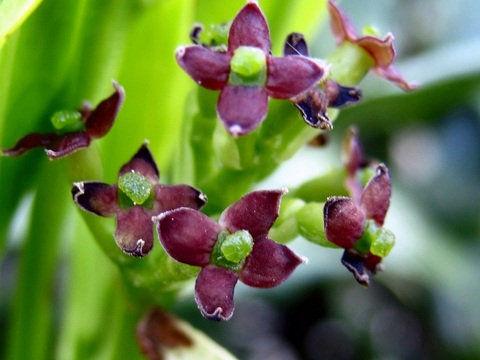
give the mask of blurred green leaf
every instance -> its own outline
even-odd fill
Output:
[[[0,3],[0,49],[7,39],[7,37],[13,33],[37,7],[41,2],[43,0],[5,0]]]

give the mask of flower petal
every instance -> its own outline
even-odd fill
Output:
[[[326,69],[316,62],[307,57],[299,56],[271,57],[267,58],[268,75],[267,76],[266,89],[269,96],[278,99],[285,99],[292,98],[309,89],[318,83],[326,75]]]
[[[268,97],[265,89],[259,87],[237,86],[226,85],[221,92],[217,105],[217,111],[219,116],[227,129],[232,136],[242,136],[254,130],[266,118],[268,107]]]
[[[330,19],[330,26],[336,42],[337,44],[341,44],[345,41],[355,42],[358,36],[356,31],[353,25],[349,19],[346,15],[336,4],[335,0],[328,0],[328,8]]]
[[[219,220],[219,224],[231,233],[241,230],[246,230],[251,234],[254,239],[261,236],[266,236],[279,214],[280,204],[282,196],[286,193],[286,189],[280,190],[264,190],[254,191],[246,195],[223,211]]]
[[[154,188],[155,190],[155,202],[153,210],[155,214],[175,209],[181,207],[187,207],[198,210],[206,204],[207,200],[206,195],[200,191],[188,185],[162,185],[156,184]]]
[[[228,52],[232,55],[235,50],[240,46],[246,46],[257,47],[263,50],[266,55],[269,54],[271,46],[269,28],[265,17],[255,0],[249,0],[247,3],[236,16],[231,25],[228,40]]]
[[[368,52],[375,62],[376,66],[384,68],[392,64],[396,56],[396,52],[394,48],[393,43],[394,38],[393,34],[389,33],[383,40],[373,36],[364,36],[360,38],[356,41],[356,44],[361,47]]]
[[[341,85],[330,79],[327,79],[323,85],[323,89],[329,100],[328,106],[335,108],[340,108],[354,104],[360,101],[362,97],[361,90],[354,87],[346,87]]]
[[[132,171],[136,172],[142,175],[148,179],[154,184],[158,182],[159,178],[159,171],[155,161],[146,143],[144,143],[137,152],[130,160],[130,161],[123,165],[119,172],[119,176]]]
[[[341,261],[344,266],[351,272],[352,272],[357,282],[365,286],[369,286],[370,282],[369,275],[365,271],[365,263],[366,259],[360,255],[351,251],[345,250],[342,257]]]
[[[270,288],[278,285],[288,278],[299,264],[306,263],[306,259],[299,256],[286,246],[278,243],[266,237],[255,238],[253,250],[247,258],[244,266],[239,275],[242,282],[250,286],[260,288]]]
[[[75,131],[77,132],[67,133],[61,136],[56,139],[50,144],[46,146],[45,151],[47,155],[51,160],[59,158],[64,157],[74,152],[88,147],[91,141],[91,137],[87,133],[83,131]]]
[[[181,208],[163,213],[153,219],[156,225],[160,241],[168,254],[178,261],[184,263],[195,266],[206,266],[210,261],[211,253],[216,242],[221,228],[216,222],[200,212],[190,208]]]
[[[71,192],[74,200],[77,205],[85,211],[93,213],[97,215],[106,217],[115,215],[118,209],[117,198],[118,191],[116,185],[111,186],[107,184],[99,182],[75,182]]]
[[[372,70],[379,76],[393,83],[405,91],[412,91],[418,88],[418,84],[412,83],[407,82],[399,72],[394,66],[389,66],[385,68],[377,67]]]
[[[354,127],[350,127],[347,132],[343,140],[342,147],[342,160],[343,164],[347,171],[348,177],[355,177],[357,171],[361,169],[365,162],[364,160],[363,151],[358,136],[358,130]]]
[[[360,198],[360,204],[365,212],[367,218],[373,219],[377,224],[378,226],[382,226],[390,204],[391,190],[391,182],[388,170],[384,164],[381,164],[377,167],[375,176],[368,182],[363,191]]]
[[[347,249],[353,247],[357,239],[359,239],[363,234],[365,226],[365,215],[361,209],[348,197],[329,197],[324,206],[324,222],[325,234],[328,240],[341,247]]]
[[[298,33],[290,33],[285,40],[283,52],[284,56],[297,55],[302,55],[307,57],[309,56],[308,47],[303,35],[304,34]]]
[[[133,206],[127,210],[121,210],[117,212],[117,225],[115,235],[115,239],[118,246],[126,253],[138,257],[142,257],[148,254],[153,247],[154,240],[151,217],[148,210],[141,206]]]
[[[204,317],[211,320],[222,321],[229,320],[233,314],[234,310],[234,289],[238,279],[238,275],[231,270],[213,265],[208,265],[201,270],[197,278],[195,286],[195,300],[199,309]]]
[[[315,86],[309,90],[291,99],[292,102],[300,112],[305,122],[312,127],[327,130],[333,129],[333,125],[326,114],[329,100],[325,93]]]
[[[98,106],[91,112],[86,120],[86,132],[93,138],[100,138],[106,135],[111,128],[123,103],[125,96],[124,88],[114,81],[113,84],[115,91],[110,97],[100,102]]]
[[[191,45],[178,48],[175,54],[178,63],[189,75],[195,82],[204,87],[211,90],[218,90],[224,87],[227,82],[230,69],[230,56],[226,54],[213,51],[198,45]]]
[[[54,140],[58,138],[58,135],[52,132],[52,133],[41,134],[39,133],[33,133],[29,134],[18,140],[14,147],[2,151],[5,156],[14,157],[20,156],[31,149],[38,147],[44,147],[50,145]]]

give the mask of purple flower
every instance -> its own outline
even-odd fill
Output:
[[[382,227],[390,203],[391,191],[391,182],[386,165],[379,164],[375,174],[366,185],[358,198],[340,197],[330,197],[324,205],[324,228],[326,238],[331,242],[345,249],[342,262],[354,275],[358,282],[365,285],[369,285],[369,277],[365,270],[375,273],[379,268],[379,264],[382,258],[386,256],[394,244],[394,237],[392,233]]]
[[[73,199],[80,208],[88,212],[104,217],[116,216],[117,224],[114,237],[117,244],[125,253],[140,257],[144,256],[151,251],[154,241],[152,226],[152,217],[166,211],[181,207],[188,207],[199,210],[206,202],[206,196],[195,188],[185,185],[158,185],[159,171],[147,145],[143,144],[129,162],[122,166],[119,172],[119,179],[118,184],[110,185],[100,182],[77,182],[72,189]]]
[[[195,290],[195,299],[201,312],[206,318],[216,320],[227,320],[232,316],[234,309],[233,292],[238,279],[251,287],[266,288],[274,287],[286,280],[297,266],[306,261],[284,245],[279,244],[269,238],[268,233],[279,214],[280,201],[285,191],[279,190],[253,191],[227,208],[221,215],[218,223],[200,212],[187,208],[176,209],[162,214],[155,219],[159,238],[168,254],[178,261],[184,263],[202,268],[196,281]]]
[[[356,31],[351,22],[344,12],[337,6],[335,0],[328,0],[328,9],[330,17],[330,26],[338,45],[344,42],[350,42],[364,49],[372,58],[375,64],[373,71],[379,76],[394,83],[405,91],[417,89],[417,85],[409,83],[405,80],[393,65],[396,55],[396,51],[393,44],[394,36],[390,32],[382,39],[370,35],[364,36],[359,36]]]
[[[58,131],[43,134],[37,133],[32,133],[25,136],[18,141],[14,147],[3,151],[4,155],[12,157],[19,156],[33,148],[40,147],[44,147],[48,157],[52,160],[66,156],[74,152],[89,146],[92,140],[105,136],[111,128],[123,102],[125,95],[123,88],[115,82],[113,82],[115,92],[111,96],[104,100],[92,111],[88,105],[84,104],[83,108],[78,112],[58,112],[52,121],[58,126]]]
[[[270,55],[271,44],[268,25],[264,16],[256,1],[249,0],[232,22],[229,33],[227,52],[218,52],[201,45],[193,45],[181,47],[176,51],[176,58],[180,66],[200,85],[211,90],[221,90],[217,104],[217,112],[230,134],[237,136],[244,135],[254,130],[266,117],[269,97],[280,99],[289,99],[307,90],[321,80],[325,74],[325,69],[317,62],[305,57],[274,57]]]
[[[342,108],[360,101],[362,95],[360,90],[356,88],[343,86],[328,78],[318,86],[314,86],[307,91],[290,99],[301,113],[303,118],[307,124],[315,128],[326,130],[330,130],[334,127],[327,115],[327,108]],[[301,56],[308,57],[309,55],[307,44],[302,34],[297,33],[293,33],[287,36],[284,46],[284,56]]]

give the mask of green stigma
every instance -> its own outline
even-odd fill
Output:
[[[380,228],[378,232],[376,237],[371,245],[370,252],[374,255],[379,256],[383,258],[389,254],[395,243],[395,236],[389,229]]]
[[[77,125],[81,122],[81,113],[77,111],[67,110],[63,110],[55,113],[51,118],[51,122],[55,128],[56,129],[58,130]]]
[[[220,232],[217,242],[212,253],[212,262],[217,265],[236,271],[238,271],[242,268],[245,259],[251,252],[253,248],[253,239],[250,233],[245,230],[240,230],[231,234],[225,231]]]
[[[234,85],[243,86],[264,86],[266,79],[266,55],[261,49],[253,47],[241,46],[235,50],[234,54],[230,62],[230,68],[231,70],[229,78],[229,83]]]
[[[132,171],[120,176],[118,180],[118,186],[123,193],[127,195],[132,202],[137,205],[142,205],[150,196],[152,194],[153,186],[149,180],[142,175],[138,173]]]
[[[372,25],[367,25],[362,28],[362,31],[363,35],[368,36],[380,37],[380,33],[378,29]]]

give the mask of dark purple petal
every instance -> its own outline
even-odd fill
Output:
[[[155,221],[160,241],[168,254],[178,261],[187,264],[197,266],[206,266],[210,261],[211,253],[216,242],[221,228],[218,224],[207,216],[197,211],[190,208],[181,208],[163,213],[152,219]]]
[[[389,81],[394,83],[404,91],[410,91],[414,90],[418,88],[418,84],[411,83],[407,82],[394,66],[391,65],[385,68],[377,67],[372,70],[379,76]]]
[[[365,286],[369,286],[370,282],[369,276],[365,270],[365,264],[366,258],[356,253],[346,250],[345,250],[342,257],[341,261],[344,266],[351,272],[352,272],[357,282]]]
[[[265,17],[255,0],[249,0],[248,2],[237,15],[233,21],[230,30],[228,40],[228,51],[231,56],[239,46],[246,46],[257,47],[263,50],[266,55],[269,54],[271,46],[269,28]]]
[[[337,44],[341,44],[345,41],[355,42],[358,37],[357,33],[353,25],[350,21],[346,15],[336,4],[335,0],[328,0],[328,9],[330,17],[330,26],[336,42]]]
[[[137,257],[141,257],[147,255],[153,247],[154,240],[151,216],[148,210],[141,206],[133,206],[127,210],[121,210],[117,212],[117,225],[115,235],[115,239],[118,246],[126,253]]]
[[[123,165],[119,172],[119,176],[132,171],[136,172],[142,175],[148,179],[154,184],[158,182],[159,178],[159,171],[153,156],[148,148],[147,144],[143,144],[137,152],[131,159],[129,162]]]
[[[123,102],[125,97],[124,88],[114,81],[113,84],[115,91],[110,97],[100,102],[98,106],[91,112],[86,120],[86,132],[93,138],[100,138],[106,135],[111,128]]]
[[[308,47],[303,35],[299,33],[290,33],[285,40],[283,52],[284,56],[297,55],[309,56]]]
[[[85,211],[93,213],[97,215],[106,217],[115,215],[118,209],[117,197],[118,189],[116,185],[111,186],[107,184],[99,182],[77,182],[72,189],[72,195],[76,204]]]
[[[56,139],[50,144],[46,146],[45,151],[47,155],[51,160],[63,157],[68,155],[74,152],[88,147],[91,141],[91,137],[87,133],[83,131],[77,131],[75,132],[67,133],[61,136]]]
[[[329,100],[325,93],[315,86],[309,90],[291,99],[292,102],[300,112],[305,122],[312,127],[327,130],[333,129],[333,126],[330,120],[326,114]]]
[[[266,236],[279,214],[280,204],[282,196],[286,193],[286,190],[261,190],[252,192],[244,196],[224,210],[219,220],[220,225],[231,233],[241,230],[246,230],[251,234],[254,239],[261,236]]]
[[[58,135],[52,132],[52,133],[41,134],[39,133],[32,133],[25,136],[18,141],[15,146],[9,149],[1,150],[5,156],[14,157],[20,156],[31,149],[38,147],[44,147],[50,145],[54,140],[58,138]]]
[[[367,183],[361,195],[360,203],[366,215],[366,217],[374,220],[378,226],[382,226],[390,204],[391,190],[391,182],[388,170],[384,164],[381,164],[377,167],[375,176]]]
[[[361,209],[348,197],[330,197],[324,205],[324,222],[325,234],[328,240],[341,247],[347,249],[353,247],[357,239],[359,239],[363,234],[365,226],[365,215]]]
[[[182,207],[187,207],[198,210],[204,206],[207,200],[205,194],[198,190],[190,186],[184,185],[161,185],[157,184],[154,188],[155,194],[155,202],[153,211],[156,215],[160,213]]]
[[[366,258],[365,261],[365,267],[370,273],[375,274],[379,271],[383,270],[383,268],[381,264],[382,258],[379,256],[368,253]]]
[[[328,106],[335,108],[340,108],[357,103],[361,100],[362,96],[361,90],[353,87],[348,87],[342,86],[334,81],[330,79],[325,81],[323,85],[323,89],[325,93],[329,100]]]
[[[258,87],[236,86],[226,85],[221,92],[217,105],[217,111],[219,116],[227,129],[232,136],[242,136],[254,130],[266,117],[268,108],[268,97],[264,88]]]
[[[266,88],[268,95],[273,98],[280,99],[285,99],[292,98],[308,90],[319,82],[325,74],[325,69],[316,62],[306,57],[300,56],[288,56],[284,57],[267,57],[267,66],[268,70]]]
[[[192,45],[178,48],[175,55],[178,63],[190,76],[195,82],[204,87],[211,90],[218,90],[224,87],[227,83],[230,70],[230,56],[226,54],[215,52],[199,45]]]
[[[306,259],[299,256],[286,246],[278,243],[266,237],[255,238],[253,250],[247,258],[244,266],[239,275],[242,282],[250,286],[260,288],[270,288],[278,285],[288,278],[299,264],[306,263]]]
[[[199,309],[204,317],[211,320],[222,321],[229,320],[233,314],[234,310],[234,300],[233,298],[235,286],[238,280],[238,275],[231,270],[213,265],[208,265],[201,270],[197,278],[195,286],[195,300]]]
[[[347,171],[348,177],[354,177],[358,170],[363,166],[364,162],[364,158],[362,149],[361,144],[358,138],[358,130],[354,127],[350,127],[347,132],[344,138],[342,145],[342,160],[345,167]]]

